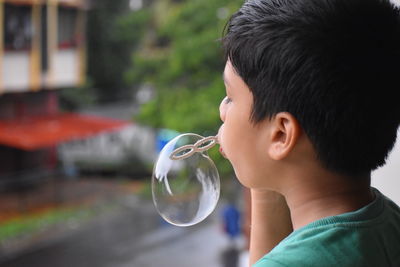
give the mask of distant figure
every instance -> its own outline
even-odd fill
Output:
[[[230,204],[223,209],[223,213],[224,229],[226,233],[230,238],[232,240],[233,240],[240,235],[240,214],[238,210],[234,205]]]
[[[230,243],[226,250],[223,251],[222,256],[223,267],[236,267],[238,264],[239,252],[240,250],[236,244],[236,239],[240,236],[241,232],[240,223],[240,215],[239,211],[234,204],[227,204],[222,211],[223,224],[224,230],[228,237],[229,237]]]

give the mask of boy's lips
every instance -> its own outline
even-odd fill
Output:
[[[219,150],[220,154],[225,158],[226,158],[226,156],[224,152],[222,147],[220,145]]]
[[[220,131],[221,133],[221,128],[220,128],[217,135],[218,144],[220,145],[219,150],[220,154],[225,158],[226,158],[226,155],[223,150],[220,139],[221,136]]]

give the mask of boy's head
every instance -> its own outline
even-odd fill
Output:
[[[400,99],[396,98],[400,89],[400,13],[388,1],[380,0],[254,0],[246,2],[238,12],[233,15],[228,24],[227,32],[223,40],[227,58],[231,63],[234,69],[250,89],[253,99],[250,121],[256,124],[281,112],[287,112],[295,117],[311,142],[322,165],[330,171],[352,176],[364,175],[384,164],[388,153],[393,148],[400,119]]]

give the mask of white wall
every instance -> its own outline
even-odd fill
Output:
[[[4,55],[2,62],[0,62],[2,65],[0,76],[3,80],[2,82],[6,92],[23,92],[30,91],[30,56],[29,51],[22,51],[13,52],[6,51]],[[78,63],[78,53],[76,49],[62,49],[55,52],[53,60],[54,80],[54,87],[68,87],[77,85],[79,76]],[[46,76],[43,72],[41,76],[44,83],[46,80]]]
[[[2,69],[1,67],[2,72],[0,76],[3,80],[3,85],[6,92],[12,92],[29,91],[29,78],[30,74],[29,67],[30,62],[29,59],[29,51],[23,52],[17,51],[19,52],[5,52],[2,63]]]
[[[400,206],[400,128],[397,135],[398,136],[396,144],[387,161],[387,164],[372,173],[372,185],[377,188],[383,193],[394,201]],[[390,0],[399,7],[400,5],[400,0]]]
[[[400,129],[398,132],[398,139],[393,150],[389,156],[388,160],[386,165],[378,169],[372,173],[372,185],[378,189],[384,194],[390,198],[394,201],[400,206]]]
[[[58,88],[59,86],[64,87],[73,86],[77,84],[78,78],[78,57],[76,49],[62,49],[55,52],[53,61],[54,73],[54,83]]]
[[[400,6],[400,0],[391,0],[391,2],[398,6]]]

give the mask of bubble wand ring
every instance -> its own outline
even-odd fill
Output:
[[[209,149],[219,142],[216,136],[210,136],[201,139],[197,141],[194,145],[185,145],[180,147],[176,149],[170,154],[169,158],[172,160],[179,160],[187,158],[193,155],[194,153],[199,152],[203,152]]]

